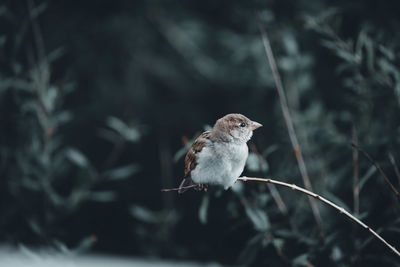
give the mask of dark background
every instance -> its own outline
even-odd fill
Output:
[[[396,247],[400,247],[399,201],[369,161],[361,153],[354,164],[351,145],[353,128],[359,145],[378,162],[398,191],[400,179],[395,170],[400,161],[400,140],[399,1],[393,1],[220,1],[130,1],[126,0],[78,1],[2,0],[0,7],[0,240],[5,243],[38,247],[54,247],[61,250],[91,251],[146,257],[181,259],[226,264],[285,266],[350,266],[399,266],[398,259],[390,250],[369,234],[329,207],[319,204],[324,232],[321,238],[306,197],[295,191],[249,182],[227,192],[213,187],[209,192],[161,193],[159,189],[179,186],[183,173],[183,156],[192,139],[226,113],[241,113],[263,124],[250,142],[251,152],[245,174],[261,177],[269,177],[303,186],[256,21],[255,11],[260,12],[261,22],[268,34],[283,81],[292,117],[314,190],[353,213],[353,172],[358,169],[360,192],[359,217]],[[287,214],[280,212],[271,193],[277,189],[287,209]]]

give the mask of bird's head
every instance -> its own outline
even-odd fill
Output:
[[[254,130],[262,126],[259,122],[252,121],[245,116],[241,114],[228,114],[217,121],[213,127],[213,131],[225,141],[232,141],[237,143],[241,143],[249,141],[252,136]]]

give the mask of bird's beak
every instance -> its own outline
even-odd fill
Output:
[[[250,127],[249,127],[252,131],[260,127],[262,127],[262,124],[258,123],[259,122],[252,121]]]

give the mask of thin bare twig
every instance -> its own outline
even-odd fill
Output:
[[[267,184],[269,190],[274,200],[277,205],[279,210],[283,215],[288,216],[288,210],[286,205],[276,188],[273,184]],[[261,162],[263,159],[263,157],[259,152],[257,148],[254,144],[250,144],[249,147],[250,151],[251,151],[256,154],[259,159],[260,165],[260,170],[261,168]]]
[[[353,159],[353,203],[354,207],[353,210],[356,215],[359,214],[359,177],[358,158],[359,158],[358,151],[357,149],[353,147],[353,151],[352,155]],[[358,144],[358,140],[355,127],[353,123],[352,128],[352,143],[357,145]]]
[[[164,192],[177,191],[181,189],[188,189],[193,188],[198,186],[198,184],[193,184],[188,186],[177,188],[167,188],[161,189],[161,192]]]
[[[257,21],[262,38],[263,43],[269,64],[272,70],[273,75],[276,87],[278,94],[283,115],[288,131],[288,132],[292,145],[298,164],[301,175],[305,186],[307,190],[312,191],[312,187],[311,184],[306,167],[299,144],[297,138],[289,111],[288,105],[279,73],[277,67],[270,44],[268,37],[262,26],[260,18],[258,12],[256,12]],[[323,232],[322,227],[321,218],[318,206],[313,198],[309,197],[309,200],[311,208],[321,236],[323,236]]]
[[[46,56],[45,47],[40,27],[33,13],[33,12],[35,8],[34,0],[27,0],[28,9],[31,22],[34,35],[34,39],[36,44],[36,48],[38,53],[38,57],[41,64],[42,62],[40,61],[46,61]]]
[[[248,177],[240,177],[236,180],[247,181],[257,181],[262,182],[269,183],[289,188],[293,190],[301,192],[305,194],[314,199],[317,199],[322,202],[332,207],[349,218],[354,222],[370,232],[374,236],[389,248],[393,252],[400,257],[400,253],[395,247],[391,245],[383,238],[377,233],[373,230],[367,225],[347,211],[343,208],[330,201],[319,195],[303,188],[296,185],[283,182],[271,179],[260,178]]]
[[[396,164],[393,154],[390,152],[388,153],[389,159],[394,168],[396,175],[397,176],[399,185],[400,185],[400,172]]]
[[[400,201],[400,195],[399,191],[395,188],[386,175],[377,163],[370,157],[368,153],[358,147],[356,144],[352,143],[352,146],[357,149],[362,153],[363,153],[366,158],[370,161],[370,163],[374,165],[391,189],[395,194]]]

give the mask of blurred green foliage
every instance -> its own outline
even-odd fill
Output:
[[[2,20],[20,30],[5,32],[2,36],[2,49],[1,98],[3,110],[1,117],[3,124],[1,152],[2,168],[2,202],[1,235],[5,240],[61,247],[66,247],[61,241],[70,234],[65,221],[72,217],[78,216],[77,212],[85,202],[108,202],[116,200],[117,195],[115,191],[97,188],[102,184],[131,177],[138,171],[138,166],[132,163],[122,166],[115,166],[115,162],[123,148],[122,144],[138,141],[141,135],[137,127],[125,124],[122,120],[110,116],[104,123],[104,128],[100,130],[113,147],[109,156],[105,155],[107,168],[101,170],[92,164],[89,158],[69,141],[65,132],[71,125],[77,114],[65,103],[68,96],[76,91],[76,85],[67,75],[57,78],[52,76],[52,68],[64,53],[62,48],[56,48],[51,53],[46,52],[42,33],[38,23],[38,16],[46,10],[47,5],[43,3],[37,7],[33,7],[33,1],[26,1],[27,20],[22,22],[17,19],[16,15],[6,4],[1,6]],[[96,238],[95,234],[88,232],[87,236],[75,236],[75,246],[80,249],[88,247]],[[79,127],[71,130],[79,132]]]
[[[7,0],[0,3],[0,240],[6,242],[54,246],[64,250],[94,246],[94,250],[157,257],[183,258],[229,264],[284,266],[376,266],[399,266],[397,258],[383,245],[331,208],[320,205],[324,238],[318,231],[306,197],[296,192],[264,184],[238,183],[228,192],[214,187],[206,194],[190,192],[178,197],[172,193],[160,193],[159,188],[176,186],[181,178],[185,151],[205,125],[228,113],[239,112],[263,124],[252,139],[246,175],[267,177],[302,185],[301,178],[285,126],[271,73],[263,48],[254,13],[259,9],[262,22],[269,35],[283,81],[290,109],[314,190],[353,212],[353,164],[351,144],[353,126],[360,145],[379,163],[397,188],[400,181],[387,153],[392,153],[395,164],[400,164],[400,71],[398,2],[394,1],[281,1],[130,1],[126,0],[86,2],[58,1]],[[396,247],[400,247],[400,204],[373,166],[360,154],[358,160],[360,196],[360,212],[358,216]]]

